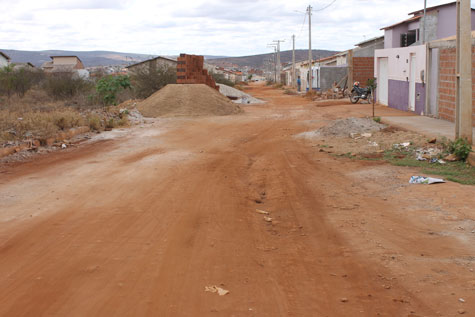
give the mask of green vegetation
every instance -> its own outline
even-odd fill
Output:
[[[107,76],[100,79],[97,83],[96,87],[96,91],[99,95],[102,101],[105,106],[112,105],[117,105],[117,94],[122,90],[128,89],[132,87],[130,81],[129,76],[125,75],[120,75],[118,76]]]
[[[414,158],[414,150],[410,148],[406,150],[390,150],[385,152],[384,159],[392,164],[396,166],[401,166],[416,167],[420,168],[422,173],[443,176],[446,180],[468,185],[475,185],[475,168],[462,161],[452,162],[446,162],[445,164],[435,163],[431,163],[428,161],[420,161]]]
[[[373,117],[373,120],[378,123],[381,123],[381,117]]]
[[[466,160],[469,154],[472,150],[472,146],[471,145],[467,140],[462,138],[459,138],[454,141],[449,141],[445,146],[446,150],[450,153],[455,155],[460,159],[464,161]]]

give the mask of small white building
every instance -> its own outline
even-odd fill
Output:
[[[2,68],[9,65],[10,63],[11,58],[9,56],[2,52],[0,52],[0,68]]]

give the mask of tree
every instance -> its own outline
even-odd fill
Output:
[[[372,103],[372,113],[373,119],[375,116],[375,95],[374,93],[377,87],[376,78],[369,78],[367,82],[367,86],[370,90],[371,91]]]
[[[96,87],[96,91],[99,95],[104,105],[117,105],[117,95],[120,90],[124,90],[131,87],[129,76],[125,75],[114,76],[110,75],[100,79],[97,83]]]

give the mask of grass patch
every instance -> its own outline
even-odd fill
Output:
[[[387,151],[385,154],[384,159],[390,163],[396,166],[416,167],[421,169],[421,173],[442,176],[447,180],[466,185],[475,185],[475,168],[462,161],[454,162],[447,162],[446,164],[432,163],[425,161],[419,161],[409,155],[412,153],[408,151]],[[401,158],[397,156],[408,155],[407,157]]]

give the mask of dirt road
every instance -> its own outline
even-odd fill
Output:
[[[318,108],[301,97],[283,95],[281,90],[258,86],[250,90],[250,94],[270,101],[265,105],[246,106],[244,115],[190,119],[158,119],[151,125],[106,134],[104,140],[74,150],[48,155],[29,163],[0,167],[0,316],[440,316],[475,315],[475,188],[452,183],[427,186],[408,185],[408,179],[416,170],[369,161],[354,161],[319,152],[312,142],[295,138],[296,134],[314,129],[335,118],[369,115],[368,105],[344,105]],[[224,296],[205,291],[205,287],[215,285],[230,291]],[[267,221],[256,209],[268,211],[272,221]],[[380,113],[390,114],[392,110],[380,108]]]

